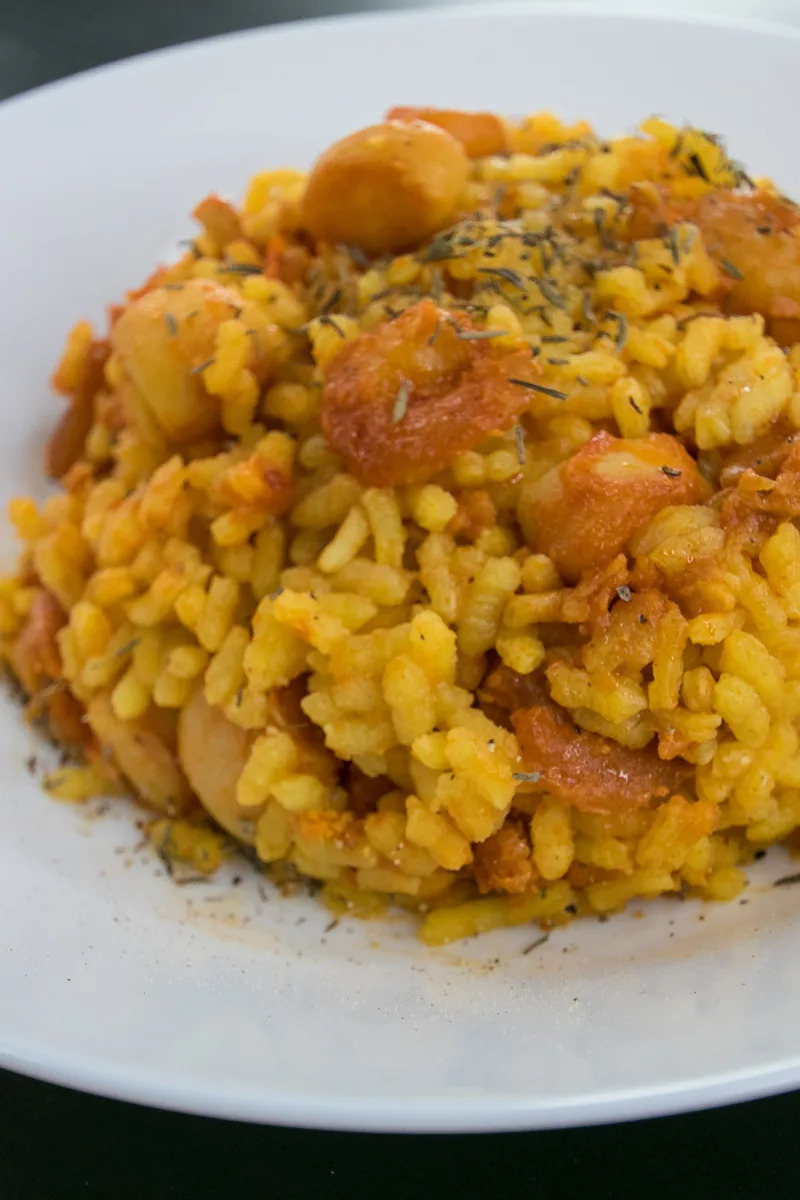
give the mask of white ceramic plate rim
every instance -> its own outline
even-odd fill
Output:
[[[49,1081],[112,1097],[191,1112],[282,1124],[342,1129],[434,1132],[539,1128],[606,1122],[678,1112],[767,1095],[800,1085],[800,1053],[771,1068],[731,1071],[656,1087],[605,1092],[598,1096],[542,1102],[485,1097],[429,1103],[422,1099],[413,1104],[383,1096],[370,1101],[294,1099],[266,1090],[256,1098],[225,1086],[199,1093],[144,1072],[111,1070],[95,1062],[88,1064],[74,1056],[7,1044],[0,1033],[0,1065]],[[158,51],[91,70],[6,101],[2,109],[30,107],[49,102],[60,90],[83,87],[100,77],[135,73],[142,62],[178,58],[215,45],[266,36],[277,42],[301,36],[303,30],[347,23],[353,29],[418,21],[427,10],[407,10],[402,12],[361,14],[292,23],[265,30],[247,30]],[[583,15],[593,18],[619,18],[752,31],[798,42],[799,30],[755,19],[686,13],[644,13],[622,6],[499,3],[436,10],[437,19],[473,18],[482,14]]]

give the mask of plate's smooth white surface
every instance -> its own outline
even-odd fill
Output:
[[[647,907],[645,918],[575,925],[526,955],[537,930],[517,930],[433,953],[420,947],[405,923],[328,926],[329,916],[308,897],[263,899],[256,878],[176,889],[145,850],[124,804],[102,819],[48,802],[23,767],[34,740],[5,700],[0,707],[0,1065],[107,1094],[192,1111],[266,1121],[361,1129],[434,1130],[510,1129],[631,1118],[756,1096],[800,1084],[800,1031],[798,1027],[800,888],[772,889],[768,882],[791,869],[779,854],[762,862],[743,903],[720,907],[668,903]],[[142,278],[191,230],[184,214],[210,189],[239,194],[251,172],[276,164],[307,164],[330,140],[376,118],[392,103],[435,103],[516,113],[546,107],[572,118],[587,116],[609,135],[656,111],[726,132],[734,155],[800,193],[795,114],[800,104],[800,35],[753,25],[734,26],[538,10],[493,7],[305,24],[226,38],[144,58],[42,90],[0,107],[0,155],[6,167],[0,201],[5,284],[0,301],[0,357],[4,435],[0,449],[0,499],[40,488],[40,444],[59,407],[45,383],[67,329],[81,315],[101,320],[105,305]],[[3,527],[0,547],[7,566],[13,546]]]

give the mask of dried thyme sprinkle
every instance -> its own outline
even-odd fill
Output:
[[[464,330],[455,324],[458,338],[466,341],[491,339],[506,335],[508,331],[502,330]]]
[[[522,772],[513,772],[513,780],[518,782],[535,783],[540,781],[542,775],[538,772]]]
[[[680,248],[678,238],[678,226],[673,226],[669,232],[668,244],[673,263],[677,267],[680,262]]]
[[[478,267],[479,273],[489,274],[502,279],[523,292],[527,291],[526,284],[517,272],[510,268],[506,267]]]
[[[418,261],[423,264],[428,263],[444,261],[460,256],[454,254],[451,239],[452,235],[448,233],[437,237],[430,243],[428,247],[419,254]]]
[[[244,684],[238,688],[235,697],[235,707],[240,708],[242,704],[244,692]]]
[[[545,933],[522,950],[523,957],[548,942],[550,935]]]
[[[611,239],[605,223],[606,214],[604,209],[598,207],[593,210],[593,220],[598,237],[603,248],[608,249],[613,249],[613,239]]]
[[[570,341],[570,338],[562,335],[545,335],[540,339],[544,343],[564,343]]]
[[[524,465],[526,460],[526,450],[525,445],[524,430],[521,424],[516,424],[514,428],[514,433],[517,457],[520,465]]]
[[[584,290],[582,298],[582,313],[584,318],[588,324],[593,324],[597,320],[591,306],[591,294],[589,290]]]
[[[553,306],[563,310],[567,307],[565,301],[553,283],[543,277],[537,277],[535,281],[537,286],[547,302]]]
[[[345,254],[354,264],[362,269],[369,268],[369,259],[361,248],[355,245],[340,243],[336,249]]]
[[[727,258],[721,257],[719,261],[721,267],[726,274],[737,281],[741,281],[744,277],[741,271],[732,263]]]
[[[244,276],[259,275],[263,274],[263,267],[259,265],[234,262],[229,260],[221,263],[222,269],[226,272]]]
[[[142,640],[141,636],[136,636],[117,650],[114,655],[115,658],[124,657],[136,648],[140,644]]]
[[[696,152],[689,155],[689,160],[697,175],[707,183],[711,182],[701,160]]]
[[[175,337],[178,332],[178,324],[174,314],[167,312],[165,315],[165,322],[170,336]]]
[[[171,820],[167,824],[159,844],[154,846],[155,852],[164,866],[169,877],[173,877],[174,865],[172,859],[168,856],[167,847],[171,845],[173,828]]]
[[[392,424],[395,425],[403,420],[407,412],[409,395],[409,386],[407,381],[403,379],[399,388],[392,412]]]
[[[797,873],[784,876],[774,881],[773,886],[776,887],[789,886],[800,883],[800,873]]]
[[[681,470],[667,465],[662,465],[660,469],[667,476],[671,478],[677,478],[681,476]]]
[[[735,174],[737,185],[745,184],[753,190],[756,186],[754,181],[747,172],[743,165],[739,162],[735,160],[730,160],[730,165]]]
[[[685,234],[683,240],[683,253],[689,254],[695,242],[697,234],[697,228],[692,225],[687,225],[685,228]]]
[[[620,600],[627,603],[631,601],[632,597],[631,589],[626,585],[621,585],[615,588],[617,596]]]
[[[434,267],[431,270],[430,294],[432,298],[437,305],[441,304],[444,291],[444,284],[441,269]]]
[[[613,317],[617,322],[618,326],[615,341],[617,351],[621,352],[626,344],[628,336],[628,321],[624,314],[610,309],[608,315]]]
[[[328,314],[342,298],[342,293],[341,288],[336,287],[332,292],[321,307],[321,314]]]
[[[190,374],[192,375],[196,375],[201,373],[215,363],[215,358],[213,357],[208,359],[191,369]]]
[[[679,330],[684,330],[688,324],[697,319],[702,318],[715,318],[719,317],[719,313],[715,311],[695,311],[682,318],[677,322],[676,327]]]
[[[319,318],[320,323],[333,328],[342,339],[345,339],[346,335],[333,318],[333,317],[326,313],[322,313]]]
[[[628,401],[630,405],[633,409],[638,415],[642,415],[643,410],[637,402],[632,398],[634,397],[629,397]]]
[[[535,383],[515,378],[509,377],[507,381],[521,387],[532,390],[558,400],[566,400],[569,394],[556,389]]]
[[[546,360],[547,363],[554,366],[562,366],[569,365],[571,360],[567,358],[559,357],[548,357]]]
[[[181,283],[177,283],[171,282],[163,285],[164,290],[171,291],[175,291],[182,290],[184,285]]]
[[[441,318],[437,318],[436,325],[431,335],[428,339],[428,345],[433,346],[441,330],[442,324]]]

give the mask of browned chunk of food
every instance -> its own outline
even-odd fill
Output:
[[[475,541],[481,533],[495,525],[497,518],[496,508],[488,492],[484,489],[465,489],[457,495],[458,509],[448,526],[448,532],[467,541]]]
[[[250,337],[247,365],[260,384],[270,377],[291,350],[287,336],[264,318],[264,310],[235,290],[206,279],[196,278],[146,291],[123,310],[112,326],[111,341],[115,356],[139,398],[166,437],[177,444],[197,440],[219,430],[221,401],[207,391],[202,374],[215,360],[217,336],[222,325],[233,319],[240,320]]]
[[[780,196],[761,190],[745,194],[718,188],[692,200],[674,200],[663,194],[654,194],[648,189],[634,189],[631,196],[633,207],[630,235],[637,237],[658,237],[665,227],[683,221],[695,223],[702,232],[709,252],[722,266],[727,275],[730,288],[728,300],[732,311],[742,313],[759,312],[768,319],[770,330],[784,342],[796,341],[800,333],[800,209]]]
[[[423,121],[443,129],[462,144],[468,156],[474,159],[489,156],[509,154],[509,139],[505,124],[501,118],[489,112],[474,112],[426,107],[414,107],[396,106],[387,113],[386,120],[404,122]]]
[[[55,597],[48,591],[42,590],[35,598],[25,623],[9,650],[9,663],[27,693],[32,696],[44,685],[59,678],[61,673],[61,661],[56,635],[66,622],[66,615]]]
[[[68,745],[88,749],[94,744],[91,731],[85,720],[85,711],[82,704],[68,691],[61,678],[62,667],[57,635],[66,622],[66,614],[50,592],[42,590],[35,599],[22,630],[10,646],[8,653],[9,663],[24,689],[34,701],[30,710],[33,715],[45,710],[53,735]]]
[[[755,470],[750,467],[728,475],[732,484],[721,493],[723,499],[720,509],[721,522],[736,543],[753,553],[783,520],[800,517],[800,443],[795,444],[787,439],[786,451],[774,480],[769,477],[770,469],[775,470],[774,460],[770,463],[763,463]]]
[[[474,876],[480,892],[500,891],[508,893],[520,893],[529,889],[534,877],[530,844],[520,821],[508,820],[502,828],[483,842],[474,847]]]
[[[396,318],[347,342],[328,365],[322,403],[322,426],[329,443],[342,456],[351,472],[365,483],[388,486],[422,482],[447,466],[457,454],[478,444],[489,432],[508,428],[527,405],[529,393],[509,379],[531,380],[539,371],[524,343],[511,349],[494,347],[490,339],[468,339],[475,326],[465,317],[445,313],[430,301],[422,301]]]
[[[530,784],[535,791],[546,792],[584,812],[609,813],[645,805],[653,798],[663,798],[675,790],[693,769],[687,763],[663,762],[653,749],[631,750],[599,735],[577,731],[562,709],[550,702],[514,712],[512,721],[520,746],[524,771],[540,776]]]
[[[362,817],[372,812],[376,811],[378,803],[382,796],[393,790],[395,786],[387,776],[370,777],[352,763],[346,766],[343,784],[348,796],[348,807],[358,816]]]
[[[798,435],[791,433],[783,423],[779,422],[776,427],[747,445],[733,447],[725,453],[720,472],[719,483],[721,490],[735,485],[739,478],[745,471],[750,470],[768,478],[775,478],[795,445],[800,443]]]
[[[536,673],[522,675],[504,664],[499,664],[489,673],[479,689],[479,699],[482,705],[490,705],[495,708],[511,712],[534,705],[549,703],[549,694],[541,675]]]
[[[333,144],[313,165],[300,211],[303,227],[321,242],[354,244],[371,255],[414,247],[454,221],[469,172],[469,161],[460,143],[442,128],[422,122],[407,123],[391,121],[363,129]]]
[[[203,226],[212,239],[221,247],[242,237],[241,227],[238,214],[231,204],[215,194],[210,194],[195,207],[192,214]]]
[[[696,503],[706,500],[709,490],[692,458],[677,439],[667,434],[651,434],[639,439],[621,439],[599,431],[574,456],[522,491],[518,516],[532,549],[549,556],[565,579],[575,582],[584,572],[602,567],[627,547],[633,536],[665,506]]]

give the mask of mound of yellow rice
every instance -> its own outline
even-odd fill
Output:
[[[71,801],[128,789],[153,812],[149,833],[162,854],[208,873],[242,846],[275,877],[309,876],[332,908],[370,914],[393,902],[420,913],[422,939],[434,945],[501,926],[611,913],[635,899],[671,894],[729,901],[747,885],[744,868],[766,846],[789,838],[800,824],[800,532],[785,467],[800,420],[800,355],[787,328],[800,309],[730,303],[744,270],[690,212],[707,195],[753,188],[714,136],[651,119],[638,135],[602,143],[585,123],[569,128],[547,113],[503,126],[502,153],[472,153],[458,193],[422,238],[413,221],[381,250],[366,236],[332,241],[309,229],[310,176],[284,168],[255,176],[239,209],[213,195],[197,207],[200,230],[184,255],[111,310],[107,333],[75,325],[53,380],[67,402],[46,459],[61,488],[40,506],[21,496],[9,508],[22,548],[18,569],[0,581],[1,653],[29,696],[29,706],[79,758],[45,782],[53,795]],[[340,353],[357,375],[363,349],[428,299],[440,313],[430,344],[447,321],[491,366],[522,347],[534,373],[519,386],[520,413],[414,478],[384,480],[322,432]],[[552,555],[536,519],[536,496],[600,432],[630,444],[669,434],[691,458],[704,493],[629,517],[623,550],[601,561],[581,533]],[[536,688],[533,704],[608,771],[634,760],[674,774],[636,799],[605,785],[602,797],[564,783],[570,750],[553,751],[550,774],[522,735],[526,685]],[[665,190],[684,217],[638,236],[630,214]],[[391,412],[399,436],[415,396],[403,379]],[[562,541],[570,539],[571,490],[564,484]],[[448,422],[430,431],[431,444],[448,445]],[[331,183],[331,208],[347,205]],[[503,703],[502,682],[520,699]]]

